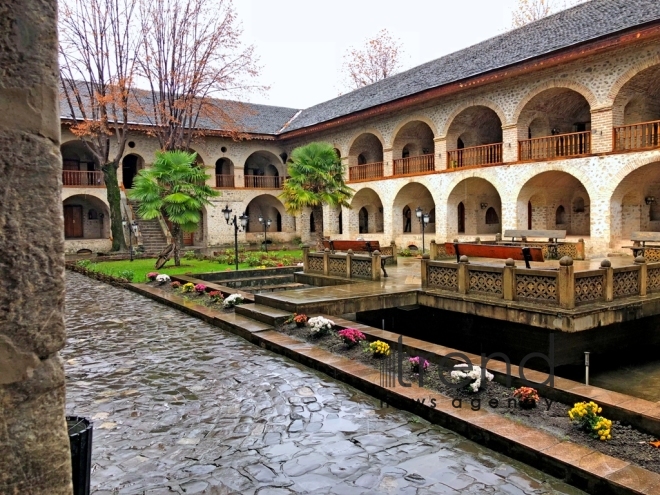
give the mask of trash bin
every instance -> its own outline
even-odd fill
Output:
[[[92,421],[86,418],[74,416],[67,416],[66,418],[70,443],[72,466],[72,471],[73,491],[74,495],[90,495],[91,468],[92,442],[93,425]]]

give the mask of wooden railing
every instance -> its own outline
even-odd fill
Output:
[[[356,165],[349,167],[349,181],[364,181],[384,177],[383,162],[376,162],[374,163]]]
[[[447,169],[474,166],[481,166],[491,164],[498,164],[503,163],[502,154],[502,142],[453,150],[447,152]]]
[[[246,188],[274,189],[278,189],[282,187],[285,178],[278,176],[260,176],[246,175],[245,177],[244,175],[245,185]]]
[[[571,133],[524,140],[519,141],[519,161],[552,159],[556,158],[578,156],[590,154],[591,150],[591,131],[586,131],[582,132]]]
[[[660,121],[652,121],[616,127],[613,130],[613,151],[648,149],[656,148],[660,146],[660,141],[659,136],[660,132]]]
[[[235,188],[234,175],[215,175],[215,187],[220,188]]]
[[[411,175],[433,171],[435,170],[434,159],[434,154],[426,154],[428,155],[423,155],[404,158],[394,160],[394,175]]]
[[[66,186],[91,187],[105,187],[102,171],[81,171],[63,170],[62,175],[63,185]]]

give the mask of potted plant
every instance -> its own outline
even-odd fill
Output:
[[[365,335],[360,331],[356,329],[352,328],[346,328],[339,331],[338,335],[346,346],[350,348],[356,345],[360,342],[366,339]]]
[[[307,323],[310,327],[310,331],[311,335],[316,337],[320,337],[326,334],[331,330],[334,325],[333,321],[328,319],[321,316],[317,316],[309,319]]]
[[[411,372],[419,374],[420,361],[421,362],[423,363],[423,369],[425,372],[430,363],[425,359],[422,358],[418,356],[414,356],[416,357],[411,357],[409,358],[409,362],[411,366]]]
[[[379,358],[390,355],[390,346],[386,343],[378,340],[373,342],[372,342],[367,346],[366,351],[372,354],[372,357]]]
[[[517,397],[519,406],[523,409],[531,409],[536,407],[539,400],[539,397],[536,389],[529,387],[521,387],[516,389],[513,394],[516,399]]]
[[[473,393],[478,392],[482,385],[482,369],[478,366],[472,365],[470,371],[468,368],[468,364],[458,364],[454,366],[454,370],[450,374],[451,380],[455,383],[464,383],[464,388]],[[484,376],[487,382],[493,379],[494,375],[484,370]]]

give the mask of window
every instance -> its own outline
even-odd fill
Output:
[[[458,233],[465,233],[465,210],[464,203],[460,202],[457,209],[458,217]]]
[[[316,231],[315,224],[314,215],[312,212],[310,215],[309,225],[311,226],[309,228],[310,232],[314,232]]]
[[[555,225],[559,225],[566,224],[566,215],[565,208],[561,205],[557,208],[556,213]]]
[[[486,212],[486,224],[490,225],[499,224],[499,218],[497,213],[493,207],[489,207]]]
[[[366,159],[363,154],[359,154],[361,155],[358,155],[358,165],[362,165],[367,163]]]

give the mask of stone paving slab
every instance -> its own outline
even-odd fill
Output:
[[[582,492],[545,474],[393,407],[383,408],[377,400],[327,376],[258,347],[205,322],[124,289],[108,286],[74,273],[67,273],[67,345],[62,354],[67,378],[67,412],[95,417],[92,486],[94,494],[235,493],[251,495],[299,493],[340,494],[409,493],[414,494],[469,493],[577,494]],[[263,331],[258,336],[277,332]],[[632,478],[636,473],[623,473]]]

